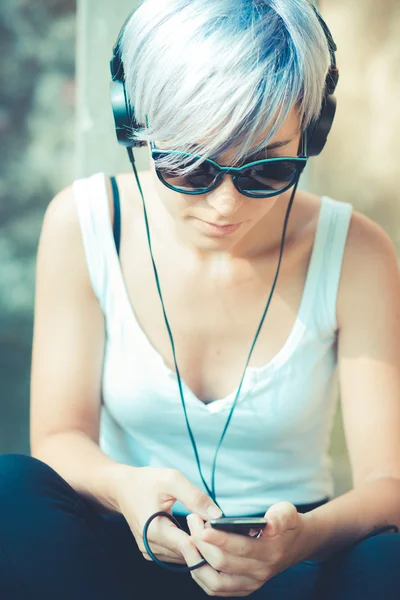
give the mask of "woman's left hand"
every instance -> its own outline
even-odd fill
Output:
[[[190,573],[192,577],[208,595],[224,597],[247,596],[259,589],[273,576],[305,558],[306,537],[304,515],[298,513],[294,505],[287,502],[281,502],[272,506],[266,513],[267,525],[259,538],[252,538],[247,536],[219,531],[211,528],[205,528],[203,520],[197,515],[189,515],[187,519],[191,534],[191,542],[185,544],[180,548],[188,567],[198,563],[204,558],[208,564]]]

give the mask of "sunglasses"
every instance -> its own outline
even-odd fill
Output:
[[[303,138],[300,144],[303,148],[302,155],[294,158],[288,157],[271,158],[248,163],[240,167],[223,167],[211,159],[205,159],[203,163],[188,175],[180,176],[172,170],[162,167],[156,167],[156,173],[161,182],[170,189],[183,194],[198,195],[207,193],[215,189],[222,182],[225,175],[229,173],[237,190],[243,195],[254,198],[266,198],[281,194],[295,185],[307,164],[308,160],[305,147],[306,143]],[[153,142],[150,142],[151,152],[154,161],[164,156],[174,154],[183,158],[192,157],[187,164],[192,165],[201,157],[193,154],[158,149]]]

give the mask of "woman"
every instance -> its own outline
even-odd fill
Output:
[[[395,248],[382,229],[344,203],[298,190],[297,185],[314,140],[312,131],[327,96],[326,83],[333,51],[326,33],[307,0],[146,0],[126,24],[121,44],[127,91],[141,127],[133,131],[133,143],[149,142],[151,170],[140,174],[140,190],[133,175],[118,175],[115,190],[102,173],[77,182],[58,194],[46,211],[37,258],[37,287],[32,368],[31,438],[32,457],[1,457],[1,598],[160,598],[162,594],[176,598],[253,596],[260,599],[397,597],[400,538],[394,531],[400,523],[400,322],[399,313],[400,281]],[[339,381],[355,488],[334,499],[328,451]],[[267,517],[266,529],[256,538],[207,528],[205,522],[222,515]],[[122,232],[120,258],[114,245],[113,226],[118,220],[118,189],[121,203]],[[175,569],[205,563],[188,573],[170,573],[152,560]],[[149,521],[158,511],[173,512],[180,527],[164,516]],[[245,170],[221,172],[217,165]]]

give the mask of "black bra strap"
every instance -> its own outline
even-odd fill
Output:
[[[114,233],[114,239],[117,253],[119,257],[120,251],[121,225],[120,197],[118,187],[116,180],[114,176],[110,177],[111,182],[113,191],[114,213],[114,228],[113,226]]]

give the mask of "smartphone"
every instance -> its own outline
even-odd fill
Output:
[[[206,522],[205,526],[224,531],[244,535],[250,535],[251,531],[259,532],[267,526],[267,518],[249,517],[238,517],[236,518],[226,518],[214,519]]]

